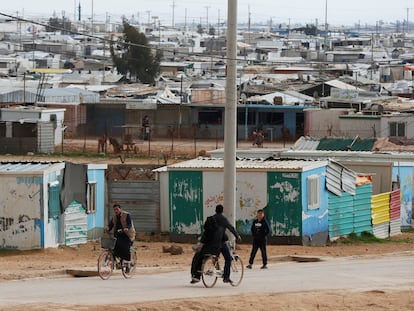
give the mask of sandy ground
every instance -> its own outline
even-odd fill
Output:
[[[97,306],[33,305],[21,305],[10,308],[0,306],[0,310],[89,310],[140,310],[144,311],[163,310],[197,310],[201,311],[222,310],[237,310],[241,311],[262,310],[405,310],[414,310],[414,291],[401,291],[397,288],[392,291],[371,291],[361,292],[339,291],[327,291],[290,293],[253,293],[231,297],[210,298],[148,302],[117,306]],[[0,250],[0,281],[33,278],[73,277],[66,274],[66,270],[77,269],[95,271],[98,254],[101,250],[99,241],[92,241],[76,247],[61,246],[55,249],[24,251],[12,251]],[[346,244],[339,242],[323,247],[281,246],[268,245],[269,264],[273,264],[283,260],[291,260],[296,257],[381,256],[381,254],[408,252],[414,256],[414,233],[405,233],[392,238],[393,242],[368,244]],[[135,244],[138,254],[138,268],[136,273],[140,275],[181,270],[189,270],[193,253],[190,244],[174,244],[183,247],[183,254],[173,255],[162,251],[163,246],[173,246],[165,237],[151,236],[140,236]],[[137,155],[126,154],[125,163],[162,164],[165,159],[170,163],[184,157],[191,157],[203,150],[209,150],[223,147],[222,142],[210,141],[201,142],[185,141],[172,142],[163,140],[140,144]],[[0,161],[19,161],[53,160],[89,163],[122,163],[119,155],[114,154],[110,145],[106,156],[92,157],[88,155],[71,158],[62,155],[50,156],[27,155],[22,156],[0,155]],[[97,152],[97,138],[86,140],[67,140],[62,148],[66,152]],[[247,262],[251,244],[238,244],[238,253],[245,262]],[[284,146],[276,143],[265,143],[264,148]],[[260,265],[260,252],[254,263]],[[240,146],[251,146],[251,142],[245,142]],[[58,152],[62,149],[57,147]]]
[[[352,310],[414,310],[414,291],[401,291],[397,288],[393,291],[373,291],[361,292],[339,291],[326,291],[291,293],[273,293],[269,294],[253,293],[235,297],[228,297],[162,301],[138,303],[132,305],[116,306],[95,306],[33,305],[26,305],[9,308],[0,308],[0,310],[152,310],[198,310],[202,311],[213,310]],[[73,277],[66,274],[67,270],[77,269],[91,271],[96,271],[96,263],[100,248],[100,241],[93,241],[75,247],[61,246],[55,249],[50,249],[26,251],[0,251],[0,281],[41,277],[45,278],[64,277]],[[344,244],[340,241],[324,247],[282,246],[268,245],[269,264],[274,265],[278,262],[298,257],[311,258],[349,256],[366,256],[377,257],[383,254],[409,252],[414,255],[414,233],[405,233],[392,238],[393,242],[366,244]],[[189,270],[193,253],[190,244],[174,244],[168,241],[166,237],[153,237],[141,235],[135,243],[138,255],[138,268],[136,273],[141,275],[181,270]],[[250,244],[238,244],[237,252],[246,263],[250,250]],[[172,245],[183,247],[183,253],[178,255],[163,252],[163,246],[168,247]],[[258,268],[260,264],[260,252],[255,263]]]

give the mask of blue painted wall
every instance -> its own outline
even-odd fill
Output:
[[[88,169],[87,175],[88,177],[88,181],[96,181],[96,213],[88,214],[87,220],[88,222],[88,231],[92,230],[96,228],[104,228],[105,196],[105,169]]]
[[[309,244],[313,244],[313,240],[316,236],[319,239],[325,240],[328,234],[328,193],[325,186],[325,179],[326,166],[312,170],[306,171],[302,173],[302,201],[302,236],[304,241],[309,240]],[[317,175],[320,177],[319,181],[320,195],[320,204],[318,209],[308,209],[308,185],[307,178],[311,175]],[[320,241],[316,244],[323,244],[327,241]]]
[[[400,182],[401,196],[402,194],[401,201],[401,228],[411,228],[412,222],[413,198],[413,166],[393,166],[393,182],[397,182],[397,176],[400,175]]]

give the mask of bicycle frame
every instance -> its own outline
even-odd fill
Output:
[[[216,283],[218,278],[222,278],[224,274],[224,264],[220,264],[220,254],[218,255],[206,255],[203,261],[201,272],[201,276],[204,286],[208,288],[213,287]],[[226,242],[229,248],[232,261],[230,270],[233,282],[229,283],[233,286],[238,286],[241,282],[243,277],[244,271],[244,267],[243,263],[241,259],[238,255],[234,253],[234,245],[230,242]]]
[[[114,255],[114,247],[116,242],[116,238],[110,239],[106,238],[102,238],[101,242],[103,250],[101,252],[98,258],[97,269],[98,267],[98,273],[101,278],[105,280],[110,278],[114,269],[121,269],[122,273],[125,278],[130,278],[135,270],[136,268],[136,252],[135,248],[131,246],[130,251],[131,256],[130,261],[125,261],[119,257]]]

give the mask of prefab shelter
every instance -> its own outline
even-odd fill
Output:
[[[325,179],[326,161],[309,161],[291,160],[238,158],[236,162],[237,181],[236,200],[237,204],[233,211],[231,207],[224,207],[224,215],[234,215],[236,228],[240,234],[246,237],[250,237],[250,227],[258,209],[265,208],[265,214],[271,228],[270,243],[287,244],[322,245],[326,243],[328,235],[327,192],[325,186]],[[193,239],[195,235],[201,234],[203,223],[208,216],[214,214],[215,206],[223,203],[223,174],[224,164],[223,159],[200,157],[192,160],[174,164],[155,170],[158,174],[160,182],[161,206],[161,226],[163,231],[169,231],[172,241],[178,241]]]
[[[60,244],[72,245],[83,243],[94,238],[104,230],[105,173],[106,165],[86,165],[86,176],[84,187],[85,202],[80,205],[69,192],[66,197],[70,203],[62,206],[60,198],[65,175],[69,175],[66,162],[0,162],[0,182],[2,186],[0,190],[0,248],[15,249],[21,250],[56,247]],[[70,182],[66,187],[71,188]],[[72,184],[80,183],[78,180]]]
[[[65,164],[62,162],[57,163],[49,162],[30,162],[26,163],[18,162],[0,162],[0,182],[2,186],[0,190],[0,248],[18,249],[21,250],[51,247],[55,247],[59,244],[60,234],[60,208],[58,196],[59,186]]]
[[[20,107],[1,108],[0,129],[0,151],[10,153],[24,153],[28,152],[45,153],[49,153],[54,152],[56,146],[62,144],[64,127],[63,122],[65,109],[48,109],[41,107],[18,106]]]

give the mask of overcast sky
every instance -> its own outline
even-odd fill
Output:
[[[186,20],[188,24],[207,24],[214,24],[227,18],[227,0],[89,0],[14,0],[10,1],[2,0],[3,4],[0,9],[0,13],[14,15],[18,12],[28,18],[32,16],[51,16],[55,12],[58,17],[63,14],[73,20],[75,9],[80,3],[82,10],[82,19],[85,20],[91,17],[93,8],[94,20],[104,21],[107,15],[111,21],[119,21],[123,14],[128,18],[139,18],[142,23],[146,23],[149,18],[152,22],[154,16],[158,17],[163,25],[171,25],[174,17],[174,23],[180,23]],[[408,21],[414,24],[414,1],[410,0],[327,0],[327,14],[328,24],[335,25],[374,24],[378,21],[391,22],[406,20],[408,10]],[[251,23],[260,22],[268,22],[272,20],[273,24],[286,23],[316,24],[316,20],[321,26],[325,23],[325,6],[326,0],[238,0],[238,22],[246,22],[250,11]]]

